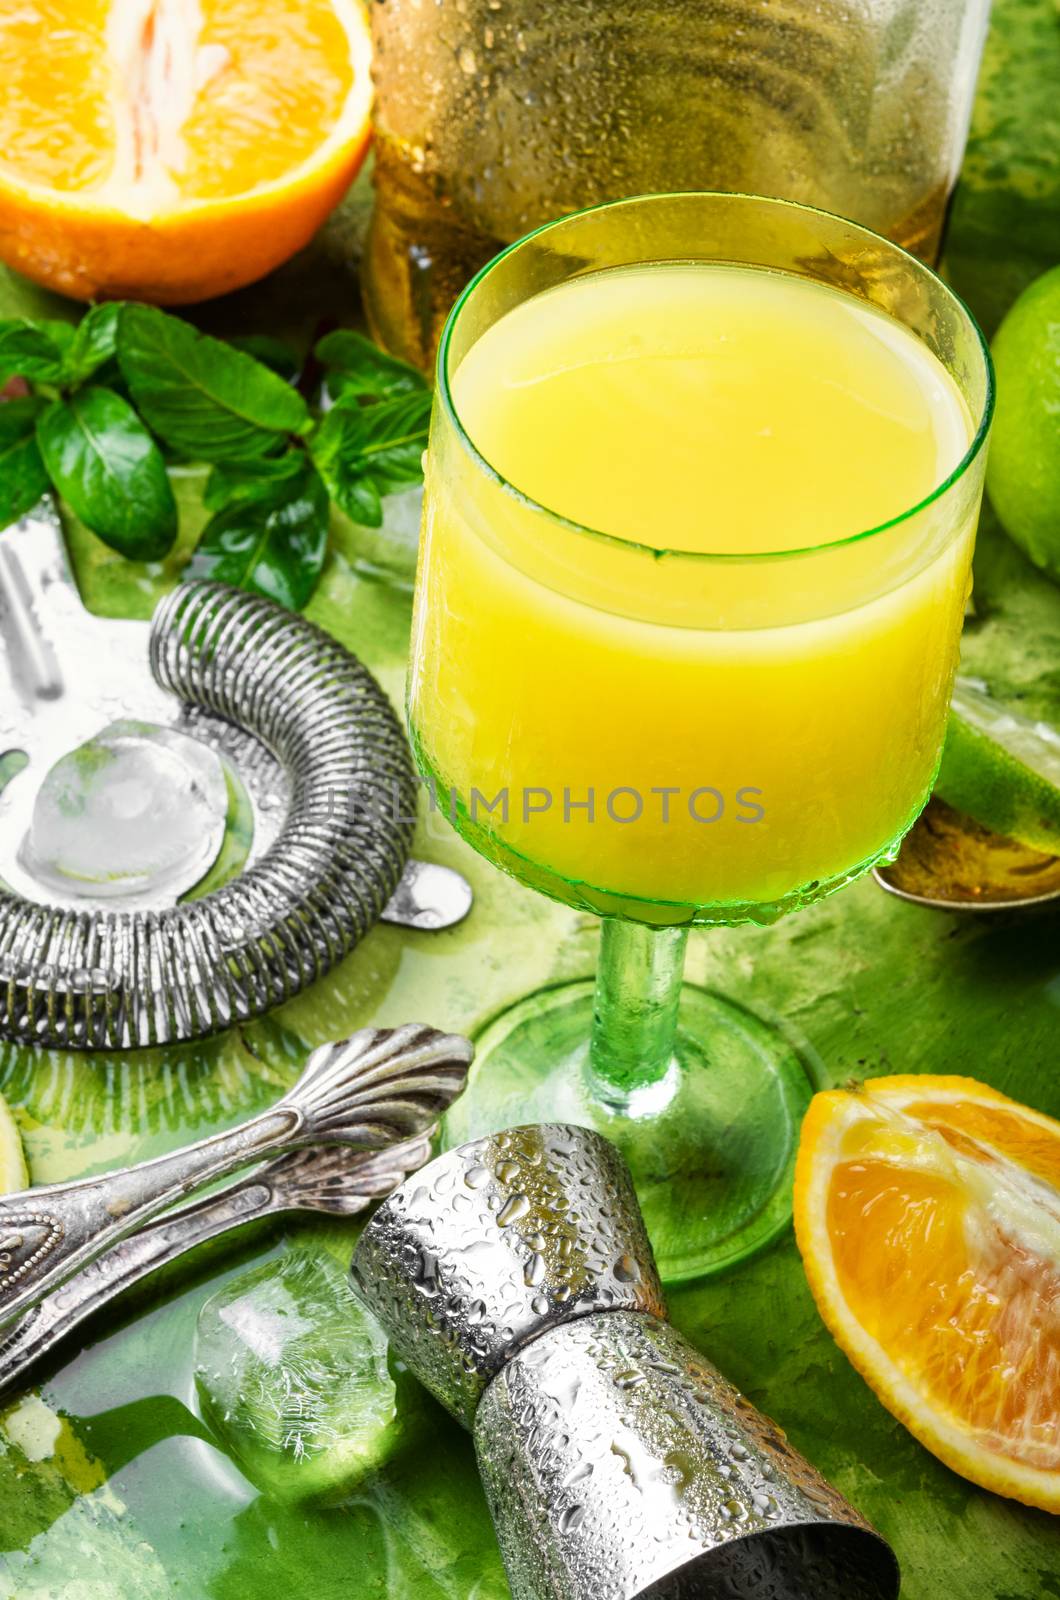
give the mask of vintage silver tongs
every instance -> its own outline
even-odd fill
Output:
[[[297,1084],[272,1107],[239,1126],[156,1159],[109,1174],[0,1197],[0,1329],[7,1328],[96,1262],[90,1311],[129,1281],[129,1265],[142,1260],[146,1272],[183,1248],[184,1228],[191,1244],[273,1207],[263,1188],[278,1196],[284,1182],[326,1182],[335,1178],[335,1169],[312,1169],[274,1162],[254,1179],[161,1221],[163,1229],[141,1249],[117,1254],[114,1249],[179,1200],[235,1170],[270,1157],[322,1145],[342,1145],[366,1152],[384,1152],[399,1165],[407,1153],[400,1150],[429,1131],[464,1085],[473,1050],[468,1040],[415,1023],[396,1029],[368,1029],[313,1051]],[[351,1187],[369,1199],[390,1168],[383,1159],[366,1164]],[[50,1315],[63,1308],[56,1300]]]
[[[27,1311],[5,1338],[0,1333],[0,1393],[16,1382],[33,1364],[94,1313],[137,1282],[201,1244],[249,1222],[285,1212],[308,1211],[350,1217],[365,1209],[373,1200],[384,1197],[430,1159],[431,1141],[425,1134],[381,1151],[352,1156],[340,1146],[302,1149],[268,1162],[251,1176],[207,1198],[169,1212],[113,1246],[104,1256],[89,1264]]]

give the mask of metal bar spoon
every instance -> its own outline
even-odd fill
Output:
[[[1060,857],[1046,855],[1013,839],[997,834],[936,798],[932,799],[907,836],[894,863],[873,869],[878,885],[899,899],[931,909],[979,915],[1037,911],[1060,903]]]
[[[0,1197],[0,1329],[16,1321],[47,1295],[180,1200],[233,1171],[272,1156],[312,1146],[339,1144],[365,1151],[380,1151],[425,1134],[463,1087],[473,1051],[468,1040],[414,1023],[395,1029],[365,1029],[340,1042],[323,1046],[310,1054],[300,1079],[274,1106],[241,1125],[151,1161],[100,1176]]]

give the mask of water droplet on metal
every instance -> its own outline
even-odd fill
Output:
[[[558,1523],[559,1532],[564,1535],[568,1534],[576,1530],[583,1520],[585,1515],[585,1507],[579,1503],[566,1508],[559,1518]]]
[[[527,1262],[524,1273],[524,1281],[527,1287],[536,1287],[544,1280],[546,1273],[546,1264],[543,1256],[539,1253],[534,1253]]]
[[[507,1227],[518,1221],[530,1211],[530,1202],[526,1194],[518,1193],[511,1196],[497,1215],[497,1222],[499,1227]]]

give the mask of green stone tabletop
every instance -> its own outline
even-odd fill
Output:
[[[83,1329],[0,1414],[0,1594],[3,1600],[349,1600],[503,1600],[508,1593],[467,1439],[428,1398],[416,1399],[410,1440],[338,1510],[307,1513],[262,1498],[219,1453],[194,1411],[190,1356],[197,1308],[222,1282],[296,1241],[329,1250],[345,1267],[356,1232],[349,1224],[294,1222],[248,1229],[143,1286]],[[126,1055],[87,1056],[0,1046],[0,1087],[16,1112],[35,1183],[55,1181],[142,1159],[241,1120],[279,1095],[311,1047],[364,1025],[419,1020],[467,1032],[537,984],[592,973],[599,926],[518,887],[478,860],[437,817],[423,819],[417,853],[458,867],[474,884],[476,907],[463,928],[431,936],[380,925],[327,980],[268,1018],[204,1044]],[[898,903],[867,881],[768,930],[747,928],[692,935],[689,978],[719,988],[783,1029],[823,1086],[867,1075],[921,1071],[968,1074],[1060,1117],[1060,921],[953,918]],[[1060,1521],[974,1488],[934,1460],[878,1403],[819,1322],[791,1235],[728,1275],[671,1294],[672,1318],[891,1539],[904,1568],[903,1600],[1060,1600]],[[997,0],[962,186],[954,207],[946,270],[990,332],[1021,286],[1060,258],[1060,9],[1050,0]],[[964,667],[1031,712],[1060,723],[1060,592],[1026,562],[985,511],[976,562],[975,613],[965,632]],[[264,284],[200,310],[199,320],[216,333],[279,331],[306,339],[326,305],[339,320],[357,321],[355,253],[367,202],[364,182],[311,249]],[[400,704],[410,618],[408,597],[357,577],[345,555],[334,552],[308,613],[363,657]],[[146,615],[180,564],[135,569],[76,530],[71,539],[87,604],[101,613]],[[0,316],[31,309],[72,315],[74,310],[8,276],[0,277]],[[192,539],[199,475],[186,472],[178,486]]]

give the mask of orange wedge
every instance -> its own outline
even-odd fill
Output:
[[[0,19],[0,260],[53,289],[79,298],[126,297],[165,303],[191,302],[230,290],[263,275],[301,247],[342,197],[363,159],[369,137],[371,40],[360,0],[18,0]]]
[[[1046,1510],[1060,1513],[1060,1124],[971,1079],[941,1076],[898,1076],[870,1081],[858,1090],[817,1094],[803,1124],[795,1184],[795,1230],[812,1292],[830,1332],[885,1405],[924,1445],[954,1470],[981,1486]]]

